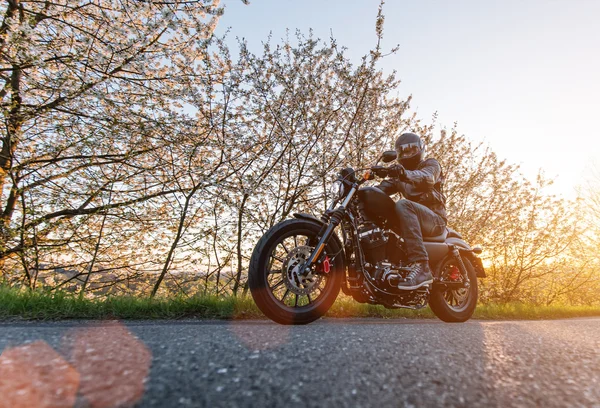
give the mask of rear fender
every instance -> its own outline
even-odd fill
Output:
[[[471,247],[463,240],[455,237],[452,237],[445,240],[446,244],[451,244],[457,247],[462,255],[464,255],[470,261],[476,272],[476,276],[479,278],[485,278],[486,274],[481,260],[480,258],[476,256]]]

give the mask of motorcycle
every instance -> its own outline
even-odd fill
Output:
[[[385,151],[374,165],[366,169],[344,168],[331,187],[333,202],[320,218],[304,213],[295,213],[293,219],[284,220],[270,228],[260,239],[253,250],[249,267],[248,285],[255,303],[268,318],[280,324],[307,324],[323,316],[333,304],[341,290],[359,302],[382,305],[388,308],[401,308],[420,309],[429,305],[436,316],[446,322],[464,322],[471,317],[476,307],[478,295],[478,279],[486,276],[481,259],[477,256],[483,250],[469,245],[458,232],[448,228],[439,236],[423,238],[434,280],[432,284],[410,291],[399,289],[398,284],[411,272],[407,265],[407,254],[403,239],[395,226],[394,200],[377,188],[362,186],[366,181],[385,176],[388,168],[379,164],[396,160],[396,151]],[[365,172],[360,179],[355,176],[360,169]]]

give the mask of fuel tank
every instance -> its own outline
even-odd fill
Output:
[[[395,211],[395,202],[386,194],[381,190],[375,187],[365,187],[358,190],[357,194],[359,199],[363,205],[364,211],[365,213],[371,220],[380,225],[383,220],[388,220],[395,223],[396,218]]]

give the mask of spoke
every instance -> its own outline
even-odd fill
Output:
[[[298,305],[298,296],[299,295],[295,294],[295,298],[294,307],[297,307]]]
[[[465,305],[468,301],[469,297],[469,293],[467,292],[468,293],[461,292],[461,300],[460,305],[461,307]]]
[[[274,285],[270,287],[271,291],[275,290],[277,288],[283,284],[284,282],[284,280],[282,279]]]
[[[308,301],[309,305],[311,303],[311,299],[310,294],[307,294]]]
[[[294,243],[295,247],[299,247],[298,246],[297,236],[295,235],[293,236],[294,240]]]
[[[284,262],[284,260],[274,255],[271,256],[272,258],[277,260],[283,264]]]
[[[268,274],[274,274],[281,273],[281,270],[270,270],[269,269]]]
[[[289,253],[289,251],[285,245],[283,241],[281,242],[280,243],[281,247],[282,246],[286,253]]]

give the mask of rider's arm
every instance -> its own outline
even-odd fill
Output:
[[[422,167],[416,170],[405,170],[402,180],[414,185],[420,189],[425,190],[429,190],[433,188],[441,173],[441,167],[438,161],[434,159],[427,159]]]

